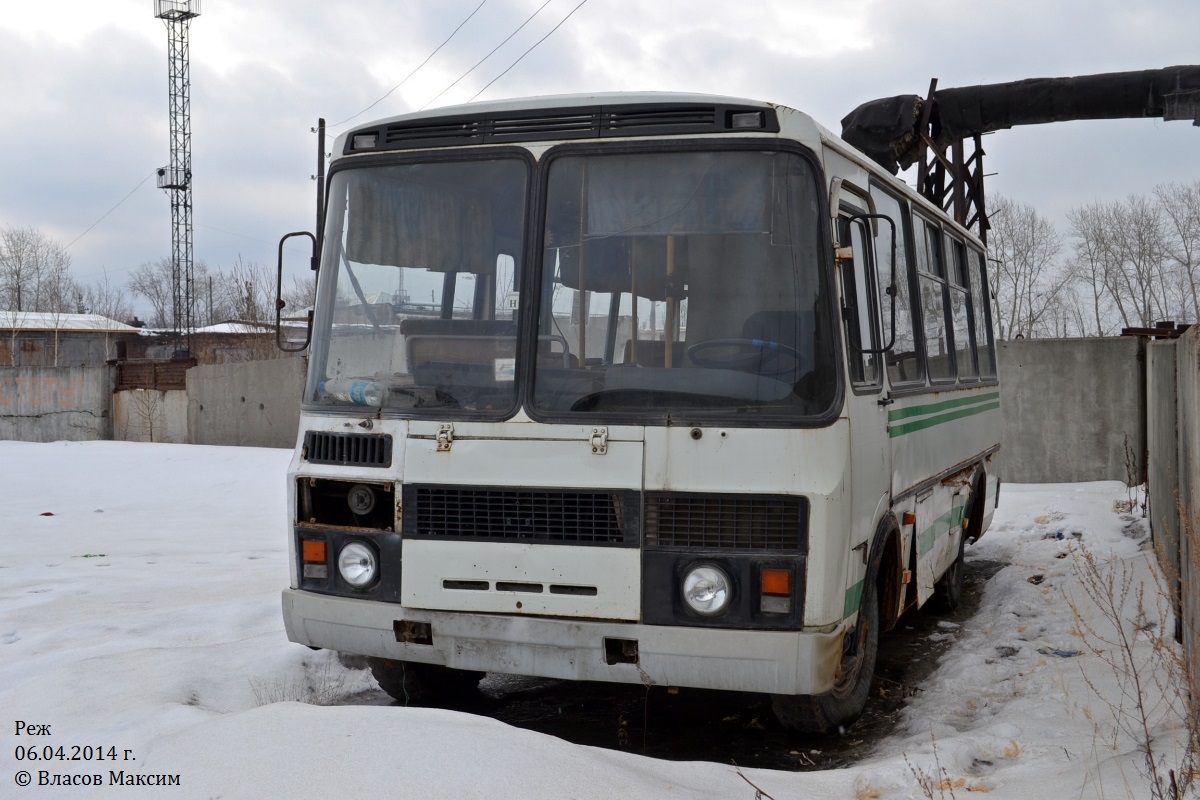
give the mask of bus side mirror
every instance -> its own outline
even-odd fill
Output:
[[[287,304],[282,298],[282,280],[284,260],[284,247],[286,242],[293,237],[308,237],[310,244],[309,266],[314,272],[318,271],[319,263],[319,257],[317,239],[312,233],[302,231],[286,234],[281,238],[278,248],[277,271],[277,288],[275,306],[276,310],[275,329],[277,347],[284,352],[300,352],[307,349],[311,341],[313,321],[313,312],[311,308],[307,309],[305,324],[305,335],[302,343],[297,347],[293,342],[284,340],[283,329],[283,311]]]

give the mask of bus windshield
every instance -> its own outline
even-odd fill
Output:
[[[319,405],[372,406],[418,415],[452,409],[498,415],[515,407],[515,367],[519,277],[529,168],[525,159],[511,156],[353,168],[334,173],[330,183],[320,285],[306,399]]]
[[[530,166],[519,155],[368,165],[335,171],[330,183],[322,269],[306,398],[310,403],[335,407],[369,406],[404,415],[508,417],[516,410],[519,375],[532,376],[529,410],[539,417],[573,419],[631,415],[650,421],[713,416],[821,416],[830,410],[838,393],[817,177],[810,161],[793,151],[753,149],[690,149],[651,152],[609,152],[563,148],[546,163],[540,253],[523,259]],[[537,325],[519,333],[520,306],[537,294]],[[522,279],[524,261],[532,262],[536,274]],[[518,360],[533,354],[532,365],[518,370]]]
[[[815,172],[809,161],[793,152],[721,149],[646,153],[573,153],[553,158],[549,165],[540,269],[541,296],[533,397],[535,412],[548,416],[632,414],[645,417],[698,416],[808,416],[828,413],[837,394],[827,280],[822,264],[820,203]]]

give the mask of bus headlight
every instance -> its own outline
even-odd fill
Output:
[[[338,557],[338,570],[343,580],[352,587],[358,589],[364,588],[374,582],[378,574],[378,560],[372,548],[361,542],[351,542],[342,548]]]
[[[703,565],[692,568],[683,579],[682,592],[685,603],[694,612],[703,616],[715,616],[722,613],[728,608],[732,595],[730,578],[721,568],[711,565]]]

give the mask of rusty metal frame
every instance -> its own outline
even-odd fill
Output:
[[[936,77],[931,82],[916,130],[918,138],[918,158],[917,189],[920,194],[950,215],[955,221],[976,233],[986,245],[989,225],[986,209],[984,183],[982,135],[977,133],[970,137],[971,149],[968,157],[966,137],[950,141],[948,147],[940,146],[940,125],[937,114]]]
[[[185,374],[188,369],[197,365],[196,357],[188,357],[166,360],[144,359],[127,360],[117,362],[117,372],[116,391],[131,389],[177,390],[186,388]]]

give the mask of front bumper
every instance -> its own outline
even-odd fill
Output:
[[[299,644],[354,654],[449,666],[453,668],[561,679],[660,685],[793,695],[823,693],[833,686],[842,653],[842,630],[824,633],[737,630],[650,625],[557,618],[408,609],[398,604],[331,596],[287,588],[282,595],[283,616],[288,639]],[[604,639],[636,640],[638,663],[606,663]],[[396,622],[430,623],[433,644],[414,644],[396,640]]]

